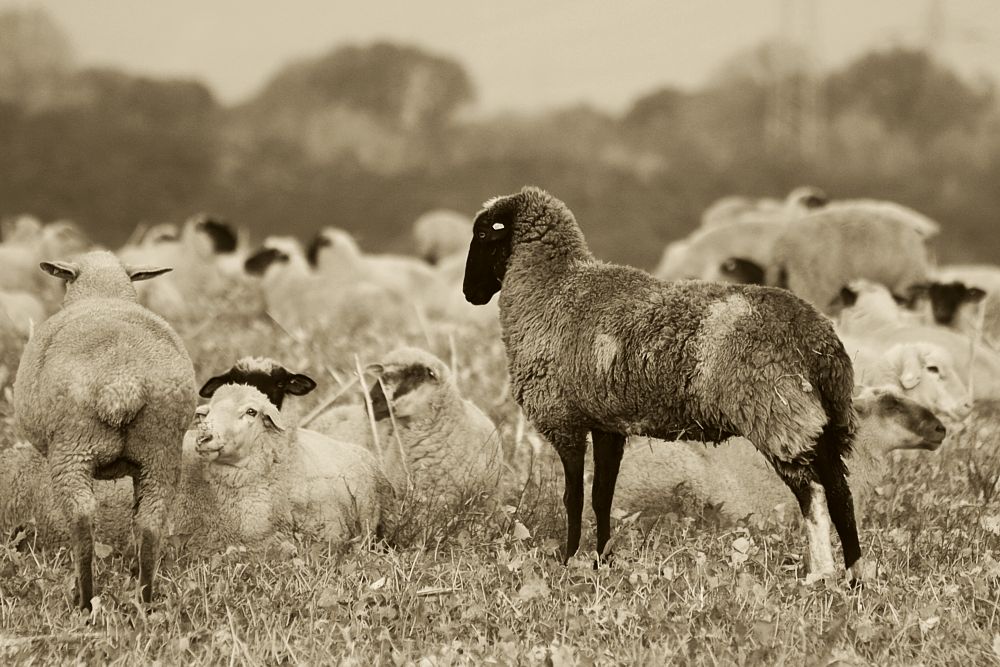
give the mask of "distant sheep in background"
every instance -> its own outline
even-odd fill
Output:
[[[929,273],[929,267],[925,236],[908,221],[860,206],[841,205],[810,214],[793,225],[788,226],[775,242],[771,264],[766,270],[766,284],[786,287],[824,312],[830,312],[843,286],[856,279],[862,278],[885,285],[894,294],[904,294],[913,285],[925,281]]]
[[[662,280],[697,279],[716,281],[735,282],[726,277],[723,266],[730,258],[741,258],[757,265],[762,276],[765,268],[770,265],[775,243],[785,229],[785,224],[772,221],[748,221],[750,222],[731,223],[698,229],[688,237],[668,244],[658,265],[653,274]]]
[[[701,227],[705,228],[734,223],[769,221],[767,222],[786,223],[791,222],[811,211],[825,206],[829,200],[825,192],[813,186],[801,186],[792,190],[783,201],[770,198],[753,199],[740,196],[727,196],[712,203],[703,213],[701,219]]]
[[[164,279],[138,288],[141,302],[155,312],[173,322],[204,318],[207,310],[216,300],[223,299],[233,291],[242,277],[242,252],[239,236],[228,222],[205,215],[198,215],[189,219],[179,228],[170,224],[157,225],[147,230],[139,242],[129,242],[115,253],[125,262],[135,264],[170,265],[175,271]],[[229,305],[234,309],[242,304],[237,302]]]
[[[0,290],[27,293],[42,300],[48,312],[55,311],[60,301],[62,292],[58,285],[46,279],[38,270],[40,262],[56,257],[70,257],[88,248],[91,244],[76,224],[66,221],[56,221],[43,226],[36,219],[23,217],[14,222],[14,231],[0,245]]]
[[[328,333],[349,333],[367,326],[384,326],[391,331],[404,326],[415,317],[412,306],[402,297],[372,282],[356,277],[352,280],[341,282],[313,270],[299,242],[291,237],[270,237],[245,260],[246,273],[259,278],[267,310],[286,329],[323,330]]]
[[[468,246],[468,242],[471,231],[471,221],[468,216],[451,210],[439,209],[422,214],[414,223],[412,233],[417,256],[432,265],[436,265],[444,258],[464,253]]]

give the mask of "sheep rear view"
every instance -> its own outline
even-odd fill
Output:
[[[834,569],[829,530],[831,517],[843,545],[845,563],[852,577],[859,577],[861,552],[843,457],[849,451],[857,423],[851,400],[854,370],[830,323],[805,302],[784,290],[689,281],[666,284],[637,269],[601,263],[592,257],[574,217],[564,204],[538,188],[524,188],[520,193],[491,200],[475,219],[464,283],[465,297],[474,304],[485,304],[500,290],[500,318],[514,397],[541,433],[553,444],[563,463],[566,481],[564,500],[568,517],[566,559],[579,548],[587,430],[592,434],[595,469],[592,497],[597,523],[597,550],[602,555],[610,537],[610,511],[626,435],[637,434],[669,440],[688,439],[717,442],[736,435],[744,436],[760,450],[795,495],[807,524],[813,572],[828,573]]]
[[[182,342],[165,321],[138,304],[132,281],[150,279],[170,269],[129,269],[107,251],[83,254],[77,263],[42,262],[43,270],[67,282],[63,308],[40,326],[26,346],[13,390],[17,423],[25,436],[49,461],[55,498],[69,522],[77,568],[77,603],[88,610],[92,594],[93,520],[96,504],[91,480],[132,476],[134,484],[134,517],[139,547],[139,583],[142,601],[149,603],[166,512],[177,480],[183,436],[195,406],[194,369]]]

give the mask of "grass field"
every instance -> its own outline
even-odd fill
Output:
[[[805,534],[798,526],[723,523],[716,510],[682,505],[664,517],[617,517],[615,563],[594,571],[592,553],[581,554],[565,568],[558,559],[564,525],[561,468],[552,451],[526,428],[506,392],[503,350],[494,332],[404,332],[392,341],[373,335],[334,340],[283,333],[261,323],[229,328],[225,338],[197,329],[186,339],[202,379],[243,353],[271,354],[322,379],[321,391],[302,403],[303,414],[350,376],[355,352],[366,362],[400,341],[428,346],[446,360],[454,356],[462,389],[492,416],[503,432],[508,469],[497,508],[448,511],[411,504],[396,534],[397,548],[359,542],[338,550],[300,536],[267,554],[231,545],[208,553],[168,548],[158,575],[155,603],[149,615],[136,606],[130,556],[111,550],[95,562],[99,602],[89,616],[71,608],[72,566],[66,547],[25,542],[0,545],[0,664],[272,664],[293,663],[370,665],[531,664],[793,664],[996,664],[1000,659],[1000,499],[995,491],[1000,462],[995,442],[944,447],[939,453],[901,459],[870,505],[861,535],[867,556],[878,564],[878,576],[858,591],[832,580],[805,584]],[[9,393],[0,403],[3,444],[13,439]],[[593,528],[585,524],[584,548],[593,549]]]

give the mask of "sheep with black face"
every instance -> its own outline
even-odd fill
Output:
[[[203,398],[210,399],[221,386],[232,384],[240,384],[252,386],[261,392],[280,410],[287,395],[300,396],[306,395],[316,388],[316,382],[307,375],[290,371],[280,363],[272,359],[261,357],[243,357],[224,373],[214,376],[205,382],[198,394]]]
[[[808,304],[786,291],[771,288],[687,281],[664,283],[637,269],[599,262],[590,253],[574,217],[565,204],[538,188],[526,187],[519,193],[490,200],[475,218],[464,282],[465,297],[474,304],[485,304],[500,291],[500,320],[514,396],[539,432],[551,442],[563,462],[566,484],[564,500],[568,518],[566,558],[577,552],[580,540],[586,436],[592,434],[594,458],[593,504],[597,520],[597,551],[603,553],[610,537],[610,511],[625,440],[632,433],[668,440],[685,439],[718,442],[738,434],[749,439],[794,493],[808,526],[812,571],[826,574],[834,569],[829,527],[831,517],[843,545],[845,563],[853,579],[861,576],[861,552],[843,457],[850,451],[857,420],[852,404],[853,372],[850,360],[830,323]]]

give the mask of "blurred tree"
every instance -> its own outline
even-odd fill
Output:
[[[72,51],[68,38],[43,10],[38,9],[0,11],[0,101],[14,103],[31,110],[52,105],[58,102],[63,92],[62,85],[73,67]]]
[[[826,88],[831,112],[836,115],[854,111],[868,114],[882,122],[887,129],[906,133],[918,145],[926,144],[952,128],[973,129],[993,103],[992,90],[976,90],[924,51],[897,48],[868,54],[829,77]]]

